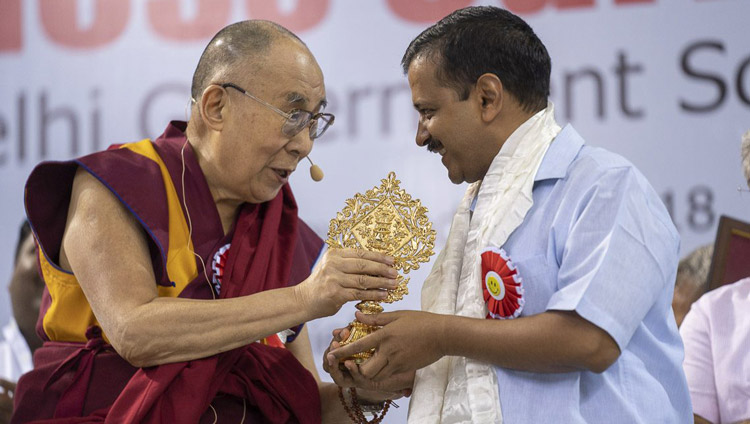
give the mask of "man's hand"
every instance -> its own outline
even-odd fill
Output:
[[[13,412],[13,398],[16,388],[16,384],[0,378],[0,424],[4,424],[9,423]]]
[[[509,320],[493,320],[411,311],[401,311],[372,315],[357,314],[357,319],[364,324],[383,327],[379,330],[351,344],[330,350],[326,357],[329,367],[357,353],[375,349],[374,356],[358,367],[358,371],[366,379],[381,383],[397,375],[417,370],[435,362],[443,356],[461,356],[505,368],[540,373],[562,373],[585,370],[598,373],[603,372],[617,360],[620,354],[619,346],[609,334],[573,311],[548,311],[540,314]],[[354,365],[344,363],[350,374],[356,370]],[[486,343],[486,340],[503,340],[503,343]],[[352,380],[343,380],[351,385]]]
[[[333,339],[323,356],[323,369],[330,374],[336,384],[342,387],[356,387],[360,398],[368,402],[374,403],[389,399],[393,400],[405,396],[410,396],[415,373],[413,371],[394,376],[390,379],[378,382],[365,378],[361,373],[357,364],[351,360],[340,362],[329,360],[328,353],[332,350],[341,347],[340,342],[349,337],[349,328],[333,330]]]
[[[443,335],[443,319],[441,315],[415,311],[400,311],[366,316],[357,311],[357,320],[365,324],[384,327],[379,330],[355,342],[345,346],[331,349],[325,356],[329,368],[354,354],[375,348],[375,353],[369,360],[358,366],[352,360],[343,363],[350,376],[334,376],[335,371],[329,371],[334,378],[340,378],[345,384],[356,385],[368,380],[374,385],[393,384],[397,381],[403,383],[408,375],[413,382],[414,371],[438,361],[444,354],[441,342]]]
[[[329,249],[315,268],[310,276],[296,287],[303,307],[312,312],[316,318],[333,315],[348,301],[361,300],[382,301],[387,295],[385,290],[397,288],[397,272],[393,267],[393,258],[384,254],[357,249]]]

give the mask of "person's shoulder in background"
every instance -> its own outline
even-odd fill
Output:
[[[720,287],[707,293],[695,302],[685,318],[680,330],[685,347],[684,369],[687,379],[695,414],[713,423],[724,422],[733,422],[750,418],[750,399],[748,395],[750,376],[747,372],[750,368],[750,355],[746,355],[750,342],[750,277],[737,282]]]

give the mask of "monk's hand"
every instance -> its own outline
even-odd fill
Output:
[[[367,402],[376,403],[388,399],[397,399],[411,394],[414,377],[414,371],[395,376],[388,380],[376,382],[366,378],[360,373],[356,364],[351,360],[335,362],[327,356],[330,351],[341,347],[341,342],[349,337],[350,330],[348,327],[333,330],[333,339],[323,355],[323,369],[330,374],[335,383],[343,388],[354,387],[358,389],[358,396]]]
[[[334,381],[340,386],[343,386],[338,382],[343,381],[344,377],[342,373],[343,370],[335,364],[328,361],[327,358],[328,353],[332,350],[341,347],[340,343],[348,338],[350,334],[349,326],[344,328],[340,328],[332,330],[332,339],[328,347],[323,354],[323,370],[330,374]]]
[[[374,384],[383,384],[395,378],[404,378],[410,374],[412,379],[415,371],[436,361],[444,355],[443,341],[445,336],[443,332],[445,316],[417,311],[400,311],[368,315],[357,312],[357,320],[370,326],[382,326],[382,328],[357,341],[344,346],[330,349],[325,357],[330,367],[342,361],[349,374],[344,382],[350,385],[363,385],[362,380],[369,380]],[[359,365],[345,359],[357,353],[367,351],[374,348],[375,352],[371,358]]]
[[[397,272],[392,266],[394,262],[393,257],[379,253],[356,249],[329,249],[320,260],[309,277],[304,281],[295,287],[296,293],[299,297],[302,305],[316,318],[335,314],[345,302],[359,300],[383,301],[386,297],[388,289],[393,289],[397,287]]]
[[[13,412],[13,396],[16,388],[16,384],[0,378],[0,424],[9,423]]]

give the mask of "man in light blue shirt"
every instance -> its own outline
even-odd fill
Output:
[[[679,237],[660,199],[641,173],[623,158],[602,149],[586,146],[578,133],[568,124],[552,142],[534,179],[534,205],[504,247],[528,283],[524,285],[526,302],[521,318],[553,310],[572,311],[607,332],[616,343],[621,353],[616,361],[600,374],[586,370],[566,373],[533,373],[496,367],[504,420],[509,423],[530,422],[596,423],[600,422],[649,423],[690,422],[691,406],[682,369],[683,347],[670,309],[678,259]]]
[[[420,115],[416,143],[440,155],[452,183],[471,182],[454,218],[448,240],[422,290],[422,312],[404,311],[357,317],[362,323],[384,326],[372,335],[342,347],[334,340],[324,365],[339,385],[382,390],[414,390],[408,421],[418,423],[498,422],[515,423],[682,423],[692,421],[691,405],[682,366],[683,350],[670,305],[678,260],[679,237],[659,197],[640,172],[622,157],[587,145],[570,125],[562,129],[555,123],[552,103],[548,103],[550,60],[545,47],[523,19],[496,7],[474,7],[458,10],[423,32],[410,44],[402,62],[409,79],[414,105]],[[359,366],[344,358],[375,347],[374,357]]]

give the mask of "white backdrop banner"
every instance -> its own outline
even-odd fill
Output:
[[[330,111],[336,114],[336,124],[317,142],[311,155],[327,174],[322,183],[311,182],[305,168],[291,178],[302,216],[323,236],[331,219],[347,197],[376,185],[393,169],[404,187],[428,207],[442,247],[452,215],[465,187],[452,185],[438,157],[414,145],[417,115],[412,108],[409,88],[398,64],[406,47],[417,34],[455,8],[486,3],[507,8],[527,20],[547,46],[553,61],[552,96],[560,125],[571,121],[589,143],[620,153],[637,165],[661,194],[681,234],[683,254],[713,239],[720,214],[749,219],[750,195],[736,190],[744,185],[739,158],[740,136],[750,128],[750,45],[747,32],[750,4],[748,0],[347,0],[0,0],[0,234],[0,276],[9,279],[19,223],[23,217],[23,183],[34,165],[43,160],[71,158],[118,143],[159,136],[169,119],[185,119],[191,76],[203,47],[214,33],[231,22],[251,18],[271,19],[293,30],[309,45],[325,73]],[[330,338],[330,328],[344,325],[353,316],[349,307],[336,316],[313,323],[313,342],[318,358]],[[419,309],[419,291],[425,268],[413,275],[409,296],[394,308]],[[11,315],[5,289],[0,290],[0,324]],[[400,422],[404,407],[389,422]]]

